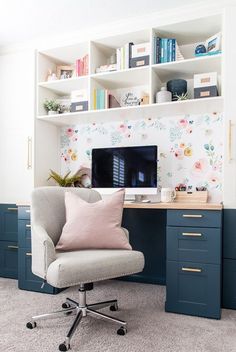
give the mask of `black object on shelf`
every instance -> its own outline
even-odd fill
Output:
[[[178,100],[177,96],[181,96],[186,94],[187,92],[187,81],[182,79],[174,79],[167,82],[167,90],[171,92],[172,94],[172,101],[176,101]]]

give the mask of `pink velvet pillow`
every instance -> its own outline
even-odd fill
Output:
[[[83,200],[78,196],[70,192],[65,192],[66,223],[63,228],[61,236],[56,246],[56,249],[65,251],[69,250],[92,249],[132,249],[129,243],[124,231],[121,227],[121,223],[123,210],[124,194],[124,190],[119,190],[113,194],[108,198],[103,199],[95,203],[89,203]]]

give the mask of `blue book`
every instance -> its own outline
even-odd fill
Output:
[[[100,93],[100,109],[105,109],[105,90],[101,90]]]
[[[156,48],[157,50],[156,45],[157,41],[157,37],[154,37],[153,40],[153,63],[156,64],[157,63]]]
[[[166,63],[167,61],[167,55],[168,49],[167,51],[168,47],[167,49],[168,41],[168,40],[169,39],[165,38],[163,40],[164,44],[163,42],[163,49],[164,47],[163,52],[163,63]]]
[[[156,39],[156,63],[161,63],[161,39],[162,38],[158,37]]]
[[[172,39],[172,52],[171,61],[176,61],[176,39]]]
[[[160,63],[164,63],[164,38],[161,38],[161,45],[160,46],[161,50]]]
[[[167,41],[167,62],[170,62],[171,60],[171,51],[172,47],[171,49],[172,45],[172,40],[168,38]]]

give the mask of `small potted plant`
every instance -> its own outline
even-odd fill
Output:
[[[60,104],[54,100],[45,100],[44,105],[45,110],[47,111],[48,115],[58,114],[60,112],[61,108]]]

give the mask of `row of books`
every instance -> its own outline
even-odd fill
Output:
[[[128,43],[124,46],[116,49],[117,66],[117,70],[126,69],[130,68],[130,60],[132,56],[132,47],[133,43]]]
[[[120,105],[119,103],[112,94],[108,90],[100,89],[94,89],[93,92],[93,109],[96,110],[111,108],[120,107]]]
[[[88,54],[83,57],[84,58],[78,59],[76,61],[75,69],[76,71],[76,76],[81,76],[88,75]]]
[[[154,55],[154,64],[171,62],[176,61],[184,60],[184,58],[180,50],[177,42],[176,39],[172,38],[166,38],[154,37],[153,45],[154,45],[153,49]]]

